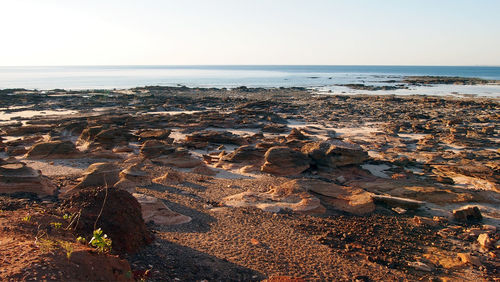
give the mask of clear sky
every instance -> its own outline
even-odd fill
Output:
[[[399,65],[500,65],[500,0],[290,0],[59,0],[0,0],[0,65],[107,65],[246,64]]]

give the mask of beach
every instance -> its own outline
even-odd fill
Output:
[[[104,278],[121,280],[145,278],[151,281],[232,281],[372,280],[430,279],[486,281],[499,276],[500,181],[499,176],[500,109],[498,96],[485,97],[461,95],[378,95],[376,91],[358,90],[367,94],[345,95],[303,87],[265,87],[202,88],[181,86],[150,86],[126,89],[78,90],[2,90],[0,102],[0,164],[0,226],[4,231],[0,238],[0,253],[5,265],[0,272],[0,280],[35,279],[75,280]],[[62,247],[40,248],[40,239],[75,242],[75,236],[91,237],[85,223],[95,221],[114,240],[111,254],[96,254],[104,266],[92,276],[84,272],[94,259],[66,258]],[[126,223],[134,216],[133,203],[143,211],[133,227]],[[75,252],[93,252],[81,244],[74,247]],[[412,83],[424,84],[432,79],[415,77]],[[78,210],[82,226],[72,219]],[[121,223],[121,234],[110,234]],[[491,83],[461,80],[461,84]],[[31,255],[17,251],[22,245]],[[53,222],[60,222],[64,228],[54,228]]]

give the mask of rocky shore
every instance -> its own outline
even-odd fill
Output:
[[[4,89],[0,94],[0,280],[72,280],[227,281],[380,280],[487,281],[499,279],[500,259],[500,100],[493,98],[472,98],[378,95],[322,95],[300,88],[246,88],[222,89],[154,86],[120,90],[95,90],[89,91]],[[112,240],[111,251],[100,251],[88,244],[98,227]],[[426,84],[428,80],[413,78],[409,83]],[[466,84],[483,83],[475,81],[461,81]]]

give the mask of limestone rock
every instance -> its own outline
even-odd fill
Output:
[[[308,169],[310,165],[309,164],[310,161],[308,157],[302,153],[291,149],[287,147],[281,147],[273,147],[268,150],[265,155],[265,161],[261,168],[261,171],[281,176],[297,175]]]
[[[191,217],[180,214],[169,209],[160,199],[142,194],[134,193],[133,195],[137,200],[141,206],[142,214],[143,218],[146,223],[151,221],[159,225],[174,225],[186,223],[191,222]]]

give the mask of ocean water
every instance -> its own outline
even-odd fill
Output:
[[[392,85],[386,80],[398,80],[405,76],[417,75],[476,77],[480,78],[500,80],[500,67],[456,66],[272,66],[267,66],[62,66],[40,67],[0,67],[0,89],[9,88],[21,88],[45,90],[54,89],[119,89],[151,85],[174,86],[183,85],[191,87],[226,87],[230,88],[239,86],[256,87],[290,87],[294,86],[311,88],[323,93],[365,93],[372,92],[378,94],[416,94],[459,95],[500,96],[500,85],[463,86],[447,85],[416,87],[387,91],[362,91],[349,89],[338,84],[362,83],[368,85]]]

